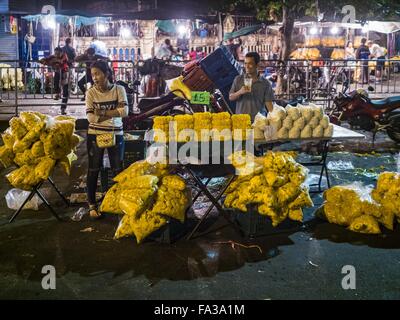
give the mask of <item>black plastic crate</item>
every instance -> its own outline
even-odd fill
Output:
[[[167,244],[171,244],[177,241],[185,236],[191,229],[192,223],[186,218],[184,223],[182,223],[176,219],[170,218],[167,222],[167,224],[151,234],[147,239],[161,243]]]
[[[272,222],[270,218],[262,215],[257,212],[257,206],[250,206],[247,213],[236,210],[230,210],[232,214],[233,221],[237,224],[241,231],[244,236],[248,238],[254,238],[263,236],[289,232],[300,230],[302,223],[288,219],[288,218],[276,227],[272,227]]]
[[[124,168],[126,168],[133,163],[137,161],[145,159],[146,151],[146,142],[142,140],[132,140],[130,141],[125,141],[124,162]]]

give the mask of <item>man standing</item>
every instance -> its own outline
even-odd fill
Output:
[[[54,51],[54,55],[44,58],[38,61],[42,64],[47,65],[52,67],[54,71],[54,90],[56,94],[55,98],[57,101],[60,97],[60,92],[62,88],[62,95],[61,114],[66,114],[66,110],[68,99],[69,94],[68,77],[69,72],[68,59],[67,55],[63,52],[62,48],[58,47]]]
[[[93,86],[93,80],[91,74],[91,66],[95,61],[100,60],[109,61],[109,59],[105,57],[95,54],[95,48],[91,47],[89,48],[88,48],[84,54],[80,55],[75,58],[75,61],[81,63],[85,63],[86,67],[86,73],[78,82],[78,86],[82,92],[84,96],[84,97],[80,100],[85,101],[85,94],[87,89],[86,86],[87,83],[91,83]]]
[[[370,39],[367,43],[368,48],[369,46],[370,55],[370,59],[375,59],[377,60],[376,65],[375,75],[376,83],[377,83],[381,82],[382,78],[382,71],[384,70],[385,58],[385,53],[383,48],[381,47],[376,43],[373,43]]]
[[[159,59],[171,59],[172,55],[176,52],[175,51],[172,46],[171,43],[170,39],[165,39],[164,43],[161,45],[156,55],[156,58]]]
[[[259,77],[257,68],[260,61],[260,57],[258,53],[254,52],[250,52],[245,55],[244,68],[245,66],[245,75],[240,75],[235,78],[232,85],[229,96],[230,101],[236,101],[236,114],[248,114],[251,116],[251,120],[253,121],[257,113],[265,110],[266,107],[267,112],[272,112],[273,106],[274,94],[270,82],[262,77]],[[248,84],[251,78],[251,85]],[[245,77],[247,84],[245,87]]]
[[[65,42],[65,46],[62,49],[63,53],[64,53],[67,55],[69,67],[72,67],[74,60],[76,56],[76,54],[75,50],[71,45],[72,41],[71,38],[66,38]]]
[[[356,53],[356,59],[359,60],[364,60],[360,62],[361,66],[361,73],[359,81],[363,84],[368,84],[369,80],[369,76],[368,61],[370,54],[369,48],[366,45],[367,40],[366,38],[362,38],[361,40],[361,44],[357,50]]]

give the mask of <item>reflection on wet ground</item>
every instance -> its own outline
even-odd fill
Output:
[[[112,240],[118,220],[113,216],[107,216],[107,218],[95,223],[90,221],[57,223],[56,221],[38,221],[21,226],[2,231],[0,235],[0,252],[3,262],[1,268],[3,272],[6,264],[9,272],[15,269],[22,278],[28,272],[28,280],[41,280],[41,267],[47,263],[56,266],[59,277],[71,271],[85,277],[111,272],[116,277],[128,273],[132,277],[143,275],[153,283],[161,279],[176,280],[191,280],[204,277],[212,277],[221,272],[232,271],[240,268],[245,264],[266,260],[279,254],[279,247],[294,244],[289,238],[289,234],[276,236],[272,238],[259,238],[255,240],[247,240],[242,237],[222,219],[213,222],[211,229],[206,226],[207,231],[202,236],[190,241],[179,241],[171,245],[153,242],[137,245],[133,239]],[[87,227],[94,227],[94,232],[80,232]],[[259,247],[247,248],[243,246],[250,245]],[[230,241],[239,244],[232,247]]]

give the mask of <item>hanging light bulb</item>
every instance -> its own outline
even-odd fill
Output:
[[[104,33],[106,32],[108,28],[107,29],[107,25],[103,24],[98,24],[97,29],[99,33]]]
[[[50,29],[55,30],[57,25],[56,22],[55,17],[52,15],[48,15],[43,18],[42,23],[44,29]]]
[[[184,36],[187,32],[188,30],[186,26],[184,25],[178,25],[177,31],[178,29],[178,33],[180,36]]]
[[[339,28],[337,26],[333,26],[331,29],[331,34],[337,34],[339,32]]]
[[[319,33],[317,32],[319,32],[317,27],[312,27],[309,31],[309,32],[311,35],[315,35]]]
[[[126,27],[122,27],[120,31],[120,34],[122,38],[126,39],[131,37],[132,35],[132,34],[130,29]]]

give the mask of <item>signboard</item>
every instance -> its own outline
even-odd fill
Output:
[[[224,20],[223,23],[223,29],[224,33],[230,33],[234,31],[235,27],[235,22],[232,16],[228,14]]]
[[[192,98],[190,102],[192,104],[205,105],[209,105],[210,101],[210,93],[206,91],[202,92],[203,91],[192,91]]]

